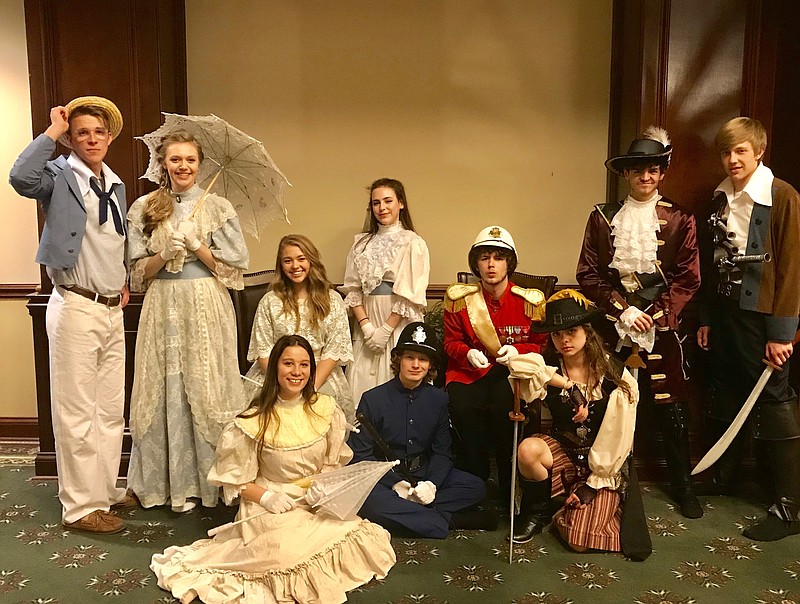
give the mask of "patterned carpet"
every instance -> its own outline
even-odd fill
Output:
[[[706,518],[693,521],[682,519],[659,488],[648,487],[644,499],[653,537],[654,553],[645,563],[632,563],[615,554],[572,554],[549,532],[516,549],[514,566],[507,565],[506,523],[496,532],[458,531],[444,541],[393,539],[399,562],[384,581],[374,582],[349,594],[353,604],[440,604],[501,603],[531,604],[604,603],[800,603],[800,535],[774,544],[757,544],[743,538],[738,531],[762,510],[754,490],[743,499],[714,498],[705,500]],[[0,603],[89,604],[99,602],[169,603],[176,601],[158,588],[148,566],[151,554],[171,544],[185,544],[203,536],[207,529],[232,519],[234,509],[196,510],[181,516],[164,509],[131,511],[126,518],[129,528],[119,535],[99,537],[65,531],[60,524],[55,482],[33,480],[30,446],[0,449]]]

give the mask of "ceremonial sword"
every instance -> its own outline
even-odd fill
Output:
[[[706,454],[692,471],[690,475],[696,475],[704,471],[716,462],[728,448],[742,427],[761,393],[775,370],[782,371],[782,368],[765,359],[761,359],[767,366],[740,410],[727,430]],[[792,341],[793,346],[800,342],[800,330]]]
[[[525,416],[521,413],[520,406],[520,387],[519,380],[515,379],[513,381],[514,405],[513,410],[509,412],[509,418],[513,423],[514,429],[511,474],[510,503],[510,524],[509,547],[509,564],[513,564],[514,538],[515,499],[516,477],[517,453],[519,430],[519,423],[525,420]]]

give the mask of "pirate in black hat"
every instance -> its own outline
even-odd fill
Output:
[[[543,353],[511,354],[508,363],[510,379],[519,381],[524,400],[543,399],[553,418],[548,434],[532,434],[520,443],[517,456],[522,498],[513,534],[514,543],[526,543],[548,525],[555,509],[552,498],[565,493],[568,499],[552,519],[562,539],[576,551],[595,550],[620,551],[637,560],[646,558],[651,550],[638,487],[630,458],[635,430],[638,390],[635,380],[618,360],[610,358],[594,326],[605,314],[577,291],[565,288],[552,296],[545,303],[545,321],[531,328],[540,333],[550,333],[550,340]],[[626,527],[633,527],[632,531],[623,529],[622,500],[626,500]]]
[[[607,168],[627,181],[631,191],[624,201],[596,205],[589,218],[577,270],[577,278],[582,292],[613,318],[619,337],[617,349],[638,379],[645,404],[654,406],[656,420],[662,434],[666,459],[675,498],[686,518],[700,518],[704,513],[692,489],[690,477],[688,392],[678,331],[681,312],[700,286],[700,265],[694,217],[660,194],[658,188],[669,165],[672,149],[666,130],[650,126],[641,138],[633,141],[626,154],[608,159]]]
[[[383,526],[393,532],[410,533],[429,538],[445,538],[451,528],[495,529],[497,524],[496,512],[477,508],[487,494],[483,480],[453,467],[450,449],[451,441],[447,394],[431,384],[437,373],[435,365],[439,362],[438,343],[433,329],[424,323],[414,322],[404,328],[391,354],[391,367],[396,376],[391,381],[363,393],[358,409],[362,427],[359,433],[352,433],[348,442],[354,453],[353,462],[382,459],[392,456],[402,462],[402,472],[390,472],[382,477],[362,506],[359,515]],[[371,424],[379,436],[375,439],[363,424]]]

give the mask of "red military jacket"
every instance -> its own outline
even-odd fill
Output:
[[[484,376],[495,363],[495,359],[486,349],[475,333],[465,307],[457,311],[448,310],[446,303],[444,314],[444,349],[448,358],[446,372],[446,383],[455,382],[470,384]],[[512,344],[521,354],[540,351],[547,338],[547,334],[537,334],[530,331],[532,320],[526,313],[524,297],[512,291],[514,284],[510,282],[499,300],[494,300],[482,289],[491,320],[494,326],[501,344]],[[473,348],[482,351],[490,361],[490,366],[485,369],[474,368],[467,359],[467,352]]]
[[[660,310],[665,314],[656,321],[661,326],[677,330],[680,313],[700,287],[700,264],[695,219],[665,197],[656,203],[656,211],[661,229],[658,234],[657,266],[668,286],[647,313],[651,316]],[[612,317],[617,318],[628,305],[623,296],[625,289],[621,283],[619,272],[609,267],[614,255],[614,245],[610,223],[616,213],[622,206],[621,201],[596,205],[588,220],[576,275],[582,293]]]

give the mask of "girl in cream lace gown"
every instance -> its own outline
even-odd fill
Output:
[[[353,423],[355,415],[352,393],[342,368],[352,362],[353,357],[348,318],[342,298],[331,286],[317,249],[307,237],[297,234],[284,236],[279,244],[275,269],[277,278],[271,289],[260,301],[254,320],[248,355],[249,361],[255,361],[247,376],[258,383],[262,383],[270,354],[276,340],[283,335],[298,334],[307,339],[313,348],[317,367],[315,384],[317,391],[331,395],[342,409],[348,422]],[[246,382],[245,387],[251,401],[261,388],[251,382]]]
[[[346,293],[345,304],[352,309],[357,325],[353,339],[354,361],[347,374],[353,393],[353,399],[357,407],[363,392],[391,380],[393,376],[390,366],[390,352],[407,323],[423,320],[430,267],[429,254],[425,241],[415,233],[403,185],[395,179],[380,179],[371,184],[369,208],[369,231],[357,235],[348,255],[342,291]]]
[[[196,505],[188,498],[199,498],[206,507],[216,506],[219,490],[206,480],[214,458],[214,447],[225,425],[246,406],[238,369],[234,311],[227,288],[242,289],[242,272],[247,267],[248,253],[235,211],[228,201],[210,193],[196,213],[190,216],[202,193],[195,181],[203,152],[188,132],[168,134],[158,149],[164,173],[164,187],[135,201],[129,212],[129,256],[131,267],[131,290],[146,291],[138,329],[130,418],[133,441],[127,484],[145,507],[170,504],[175,512],[187,511]]]
[[[310,344],[298,335],[281,336],[271,350],[264,387],[252,407],[236,418],[224,431],[217,448],[217,458],[208,479],[222,487],[227,504],[240,497],[238,520],[249,519],[216,535],[213,539],[203,539],[185,547],[172,547],[152,557],[151,568],[157,576],[159,585],[185,604],[198,597],[207,604],[251,602],[269,604],[292,602],[323,604],[345,603],[347,592],[374,578],[384,578],[396,561],[387,531],[361,518],[345,521],[313,511],[305,501],[306,491],[300,485],[303,478],[344,466],[353,454],[345,443],[347,432],[343,413],[330,396],[314,393],[315,361]]]

